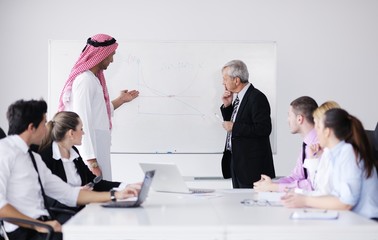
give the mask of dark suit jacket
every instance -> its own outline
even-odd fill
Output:
[[[39,152],[42,158],[46,165],[52,172],[54,174],[61,178],[63,181],[67,182],[67,177],[64,169],[62,160],[56,160],[51,156],[53,156],[52,149],[52,144],[51,144]],[[80,176],[82,182],[82,186],[83,186],[89,183],[96,177],[89,169],[85,164],[79,154],[78,158],[74,160],[77,171]],[[96,184],[93,189],[95,191],[110,191],[114,187],[118,187],[120,184],[120,182],[114,182],[102,180]],[[65,208],[70,209],[78,212],[81,208],[72,208],[62,204],[54,199],[49,199],[48,204],[52,207]],[[75,151],[79,153],[77,148],[73,147]]]
[[[6,136],[6,135],[2,128],[0,128],[0,139],[7,137]]]
[[[260,174],[265,174],[274,179],[275,173],[269,136],[272,129],[270,114],[270,105],[265,95],[251,84],[247,90],[241,102],[233,125],[231,141],[232,147],[232,152],[225,150],[222,159],[222,171],[224,178],[231,178],[231,157],[233,162],[233,168],[237,177],[242,184],[253,186],[253,183],[261,178]],[[225,121],[230,121],[233,109],[232,105],[225,108],[222,105],[221,111]]]

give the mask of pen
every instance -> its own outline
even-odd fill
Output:
[[[222,118],[216,113],[213,114],[222,122],[224,122]]]

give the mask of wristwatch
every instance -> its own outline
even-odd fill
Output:
[[[89,164],[90,168],[97,168],[98,167],[98,163],[97,162],[93,162]]]
[[[115,194],[116,190],[112,189],[111,191],[110,189],[110,197],[112,202],[116,202],[117,199],[116,198]]]

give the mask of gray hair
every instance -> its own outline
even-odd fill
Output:
[[[245,63],[240,60],[232,60],[224,65],[222,69],[222,71],[226,68],[228,68],[228,70],[227,74],[232,77],[239,77],[242,83],[247,83],[249,78],[249,75],[247,67]]]

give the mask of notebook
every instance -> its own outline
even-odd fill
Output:
[[[136,200],[131,200],[133,201],[128,200],[112,202],[108,202],[104,204],[102,204],[103,207],[110,208],[124,208],[139,207],[146,199],[147,198],[150,187],[155,174],[155,171],[151,170],[153,171],[147,171],[145,172],[145,176],[142,184],[141,189]]]
[[[192,188],[188,188],[176,164],[172,163],[140,163],[141,168],[145,172],[155,170],[155,177],[153,182],[152,187],[155,191],[164,192],[187,193],[210,193],[216,191],[213,189],[206,189]]]

